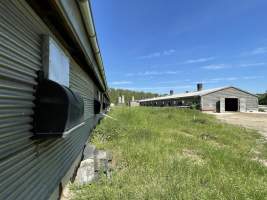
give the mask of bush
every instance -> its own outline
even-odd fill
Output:
[[[260,112],[264,112],[266,111],[262,108],[259,108],[258,111]]]
[[[192,104],[190,107],[190,109],[196,110],[200,109],[200,105],[198,104]]]
[[[262,105],[267,105],[267,93],[264,94],[259,96],[259,104]]]

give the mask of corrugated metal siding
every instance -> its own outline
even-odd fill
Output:
[[[33,142],[28,139],[33,135],[28,131],[32,128],[30,124],[32,121],[31,115],[33,114],[34,87],[36,84],[36,71],[41,68],[41,55],[40,48],[41,39],[39,35],[31,31],[30,25],[27,20],[17,9],[13,7],[12,3],[7,1],[1,1],[0,6],[0,36],[0,111],[0,159],[2,165],[2,160],[17,152],[29,147]],[[2,185],[0,180],[0,189]]]
[[[89,100],[94,92],[91,88],[95,88],[92,81],[86,75],[78,66],[71,66],[71,87],[82,94],[86,103],[86,124],[73,132],[70,136],[64,139],[46,139],[32,140],[31,124],[34,104],[34,86],[37,84],[35,80],[37,70],[41,69],[41,38],[39,33],[44,32],[43,30],[35,30],[36,25],[31,20],[33,16],[25,16],[22,9],[24,5],[24,1],[1,0],[0,5],[0,111],[0,199],[6,199],[37,200],[48,199],[50,195],[59,184],[61,180],[75,159],[82,149],[88,137],[90,131],[96,122],[96,118],[92,114],[92,106]],[[20,4],[17,8],[16,4]]]
[[[212,110],[216,111],[216,102],[220,101],[220,98],[240,98],[238,99],[244,98],[246,101],[246,108],[248,111],[251,110],[258,110],[258,98],[254,96],[236,89],[232,88],[226,88],[228,89],[221,90],[217,92],[212,93],[201,97],[202,105],[202,109],[205,110]]]
[[[90,118],[94,116],[94,98],[96,98],[96,89],[94,84],[92,81],[84,71],[74,62],[71,63],[70,76],[70,88],[77,92],[81,94],[84,100],[84,118],[86,119]]]

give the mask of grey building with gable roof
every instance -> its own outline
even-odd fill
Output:
[[[188,92],[180,94],[176,94],[159,97],[148,99],[139,100],[140,106],[168,106],[187,107],[197,106],[199,109],[203,111],[224,112],[230,111],[235,112],[243,112],[258,111],[258,97],[255,95],[248,92],[232,86],[203,90],[201,85],[196,92]]]

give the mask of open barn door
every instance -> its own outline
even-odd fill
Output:
[[[244,98],[240,98],[239,103],[239,111],[242,112],[246,112],[247,111],[246,108],[246,99]]]

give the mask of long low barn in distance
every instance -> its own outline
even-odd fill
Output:
[[[168,106],[187,107],[194,106],[203,111],[223,112],[228,111],[241,112],[258,111],[258,97],[255,95],[248,92],[235,87],[230,86],[212,89],[202,90],[202,84],[198,84],[197,91],[193,92],[188,92],[180,94],[174,94],[166,96],[159,97],[139,100],[140,106],[157,106],[159,107]]]

